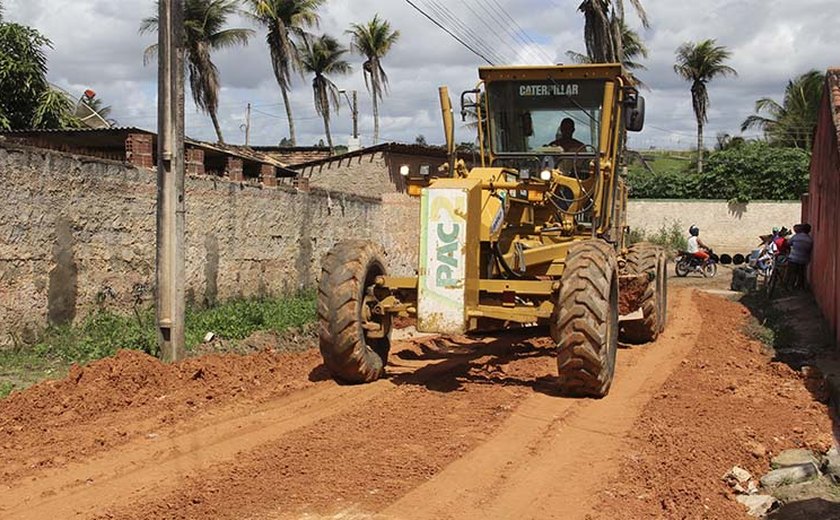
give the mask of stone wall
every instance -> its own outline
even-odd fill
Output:
[[[48,322],[63,323],[79,319],[103,300],[111,308],[129,311],[136,300],[151,301],[155,265],[155,215],[156,177],[153,171],[119,163],[30,148],[0,145],[0,188],[7,198],[0,208],[0,344],[31,340]],[[413,274],[417,245],[417,201],[400,194],[387,195],[384,199],[326,192],[316,189],[300,192],[288,186],[269,188],[192,175],[187,179],[186,282],[188,300],[203,304],[235,297],[284,294],[316,286],[321,256],[336,242],[345,238],[371,238],[388,247],[390,269],[396,274]]]
[[[633,229],[654,232],[664,226],[668,227],[676,221],[687,237],[689,225],[695,224],[701,228],[701,240],[720,253],[746,253],[753,249],[759,242],[758,236],[770,233],[774,226],[791,228],[801,219],[801,202],[753,202],[746,204],[730,204],[725,201],[677,200],[631,200],[628,204],[628,225]]]

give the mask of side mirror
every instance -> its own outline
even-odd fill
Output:
[[[637,132],[641,131],[644,127],[645,115],[645,98],[639,95],[637,95],[627,100],[629,101],[625,105],[625,126],[628,131]]]
[[[521,123],[524,136],[533,136],[533,124],[531,114],[530,112],[524,112],[521,117]]]

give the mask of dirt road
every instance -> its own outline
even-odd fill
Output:
[[[728,458],[709,457],[694,497],[678,495],[677,500],[699,500],[706,506],[695,518],[744,518],[743,512],[727,498],[718,477],[736,462],[760,468],[775,448],[830,443],[830,424],[824,406],[816,402],[798,374],[770,363],[757,344],[741,336],[742,307],[682,288],[671,292],[669,329],[656,343],[619,351],[616,380],[609,396],[601,400],[559,398],[553,391],[556,367],[550,343],[510,333],[481,342],[464,338],[412,340],[394,345],[388,379],[366,386],[338,386],[327,377],[314,349],[297,355],[209,356],[170,366],[130,351],[72,372],[67,379],[38,386],[0,402],[0,517],[5,519],[82,518],[241,518],[264,519],[319,518],[461,519],[480,518],[616,518],[624,506],[655,519],[669,510],[660,494],[674,495],[673,483],[635,474],[655,472],[658,452],[677,459],[682,455],[667,450],[672,429],[684,454],[715,453],[696,432],[684,431],[703,384],[703,403],[726,410],[702,428],[719,428],[768,445],[764,454],[752,455],[748,442],[741,451],[721,448]],[[714,385],[731,383],[695,374],[699,362],[724,374],[727,363],[770,388],[785,388],[784,396],[766,400],[776,420],[743,430],[741,409],[731,403],[745,396]],[[676,479],[684,479],[678,461],[670,467]],[[784,434],[791,421],[796,423],[795,435]],[[755,404],[763,397],[746,395]]]

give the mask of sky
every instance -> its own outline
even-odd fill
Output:
[[[690,85],[672,72],[676,48],[684,42],[712,38],[732,52],[730,65],[738,71],[738,77],[716,79],[709,84],[710,103],[706,147],[711,147],[718,132],[757,138],[757,131],[740,132],[740,123],[753,112],[755,100],[765,96],[780,100],[787,81],[810,70],[840,66],[840,47],[835,42],[840,21],[836,0],[642,0],[651,25],[646,31],[630,9],[629,25],[639,31],[651,53],[638,76],[648,85],[646,130],[630,137],[631,148],[689,149],[696,142],[696,124],[691,106]],[[137,33],[141,19],[155,13],[155,0],[3,0],[6,20],[33,26],[54,42],[49,54],[49,81],[77,96],[90,87],[113,110],[110,116],[121,126],[135,126],[152,130],[156,129],[156,65],[143,65],[143,50],[157,38]],[[349,46],[348,26],[365,22],[377,14],[401,32],[399,41],[382,63],[390,80],[390,90],[381,107],[381,141],[413,142],[421,134],[432,145],[444,141],[437,88],[448,84],[454,103],[460,92],[476,87],[478,67],[486,63],[428,20],[404,0],[327,0],[316,33],[329,33]],[[583,16],[576,10],[581,0],[412,0],[434,17],[445,14],[461,35],[496,63],[541,64],[567,62],[566,50],[583,51]],[[222,76],[219,116],[227,143],[244,144],[246,105],[252,104],[251,145],[275,145],[289,133],[281,96],[273,76],[262,30],[245,17],[231,18],[231,26],[254,28],[250,46],[218,51],[212,56]],[[296,78],[291,98],[299,145],[314,145],[324,138],[323,124],[314,107],[310,78]],[[354,71],[349,75],[331,78],[341,89],[358,91],[362,145],[373,145],[373,117],[359,56],[347,55]],[[188,96],[186,110],[186,131],[191,138],[216,141],[209,117],[197,111]],[[346,143],[353,126],[348,102],[343,99],[339,112],[332,117],[331,128],[336,144]],[[457,141],[474,141],[473,131],[458,124]]]

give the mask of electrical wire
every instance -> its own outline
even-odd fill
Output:
[[[498,63],[510,62],[510,58],[506,56],[498,49],[491,45],[480,36],[472,26],[464,22],[459,16],[454,13],[444,4],[436,0],[423,0],[426,5],[441,19],[450,21],[454,27],[449,27],[454,31],[460,31],[465,40],[468,40],[485,54],[493,59]]]
[[[451,36],[463,46],[490,65],[494,65],[494,63],[480,52],[475,49],[466,43],[460,38],[429,15],[419,7],[411,0],[404,0],[410,5],[442,30]]]

